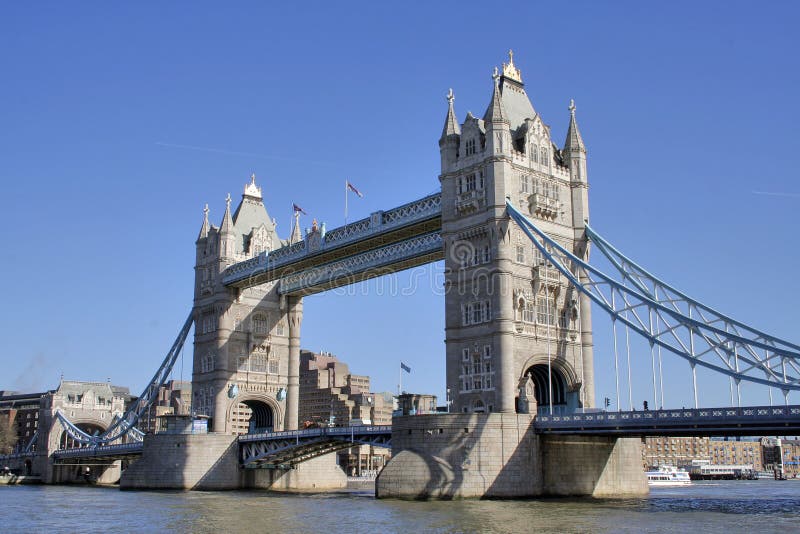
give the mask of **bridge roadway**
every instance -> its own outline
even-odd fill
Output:
[[[568,434],[621,437],[668,436],[751,436],[800,434],[800,405],[784,406],[730,407],[690,409],[685,408],[643,411],[597,412],[537,416],[533,423],[534,433],[546,435]],[[391,448],[391,425],[336,427],[242,435],[238,437],[240,465],[246,468],[286,468],[309,459],[356,445],[369,445]],[[128,459],[142,454],[143,442],[59,450],[53,453],[53,462],[58,463],[80,459]]]
[[[783,406],[731,407],[688,409],[665,409],[661,410],[582,413],[537,416],[534,425],[535,432],[543,434],[575,434],[625,437],[644,436],[760,436],[796,434],[800,431],[800,405]]]
[[[247,468],[272,467],[287,467],[318,456],[353,446],[368,445],[391,448],[392,425],[377,425],[371,426],[327,427],[301,430],[242,435],[238,439],[240,447],[240,464]]]
[[[141,455],[144,447],[143,442],[133,442],[129,443],[81,447],[59,450],[52,453],[52,458],[54,463],[59,464],[71,460],[99,459],[108,460],[129,459]]]

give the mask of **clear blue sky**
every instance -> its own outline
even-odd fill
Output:
[[[445,93],[453,87],[459,117],[484,111],[491,95],[491,71],[512,47],[533,103],[561,143],[567,126],[569,98],[574,98],[588,151],[593,225],[639,262],[708,304],[778,335],[799,341],[797,255],[799,78],[796,2],[576,2],[524,2],[491,10],[486,2],[329,3],[269,6],[264,3],[149,2],[112,6],[105,2],[5,4],[0,8],[0,175],[2,211],[0,295],[0,389],[28,390],[55,387],[62,372],[67,379],[110,380],[139,392],[156,369],[191,306],[195,240],[206,201],[218,225],[228,191],[237,199],[251,172],[255,172],[282,238],[287,235],[293,201],[330,228],[343,222],[342,182],[347,177],[365,193],[364,199],[351,198],[351,218],[390,207],[438,190],[438,140],[446,110]],[[405,288],[413,279],[418,289],[401,297],[377,290],[387,280],[359,285],[348,294],[325,294],[306,299],[302,347],[338,353],[355,372],[372,375],[375,390],[394,390],[400,359],[413,367],[403,384],[411,390],[444,394],[443,297],[431,288],[440,283],[441,264],[399,275],[392,283]],[[612,393],[610,325],[599,318],[595,323],[599,399]],[[667,356],[667,405],[690,404],[690,381],[684,365]],[[707,379],[701,401],[707,405],[727,402],[727,383]],[[634,395],[638,405],[647,395],[649,352],[639,348],[642,369]],[[183,378],[190,378],[191,345],[186,348]],[[744,401],[763,402],[764,395],[746,393]]]

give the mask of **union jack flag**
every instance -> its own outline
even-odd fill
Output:
[[[346,181],[347,188],[351,191],[355,193],[359,198],[363,198],[363,194],[352,184],[348,181]]]
[[[401,363],[401,369],[406,372],[409,373],[411,372],[411,368],[402,362]]]
[[[307,213],[299,206],[295,203],[293,203],[293,210],[295,214],[299,212],[300,213],[307,215]]]

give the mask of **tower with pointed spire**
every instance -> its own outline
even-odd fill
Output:
[[[289,383],[289,312],[278,296],[275,283],[242,290],[226,288],[222,283],[222,272],[232,264],[262,255],[282,245],[276,234],[276,223],[269,216],[263,203],[262,190],[256,183],[256,176],[252,175],[235,210],[231,209],[232,197],[227,195],[225,210],[219,227],[210,224],[208,204],[203,211],[203,221],[196,244],[194,306],[195,330],[192,381],[193,394],[192,407],[194,413],[211,416],[211,430],[216,432],[243,433],[255,429],[283,429],[286,422],[286,400]]]
[[[469,113],[460,127],[456,115],[452,90],[448,93],[448,108],[441,139],[442,235],[445,246],[447,383],[454,411],[476,413],[558,411],[594,406],[593,366],[590,305],[553,267],[544,264],[532,243],[507,217],[505,206],[507,198],[557,240],[582,254],[588,254],[582,221],[588,216],[586,152],[575,118],[575,105],[571,103],[566,143],[561,149],[551,140],[551,130],[533,106],[527,94],[520,69],[515,65],[512,51],[507,62],[494,71],[491,98],[481,120]]]

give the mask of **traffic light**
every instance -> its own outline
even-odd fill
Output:
[[[605,403],[605,407],[609,407],[611,402],[609,397],[605,397],[604,401]]]
[[[648,401],[644,400],[646,401],[643,401],[643,408],[646,412],[649,408],[648,407]]]

